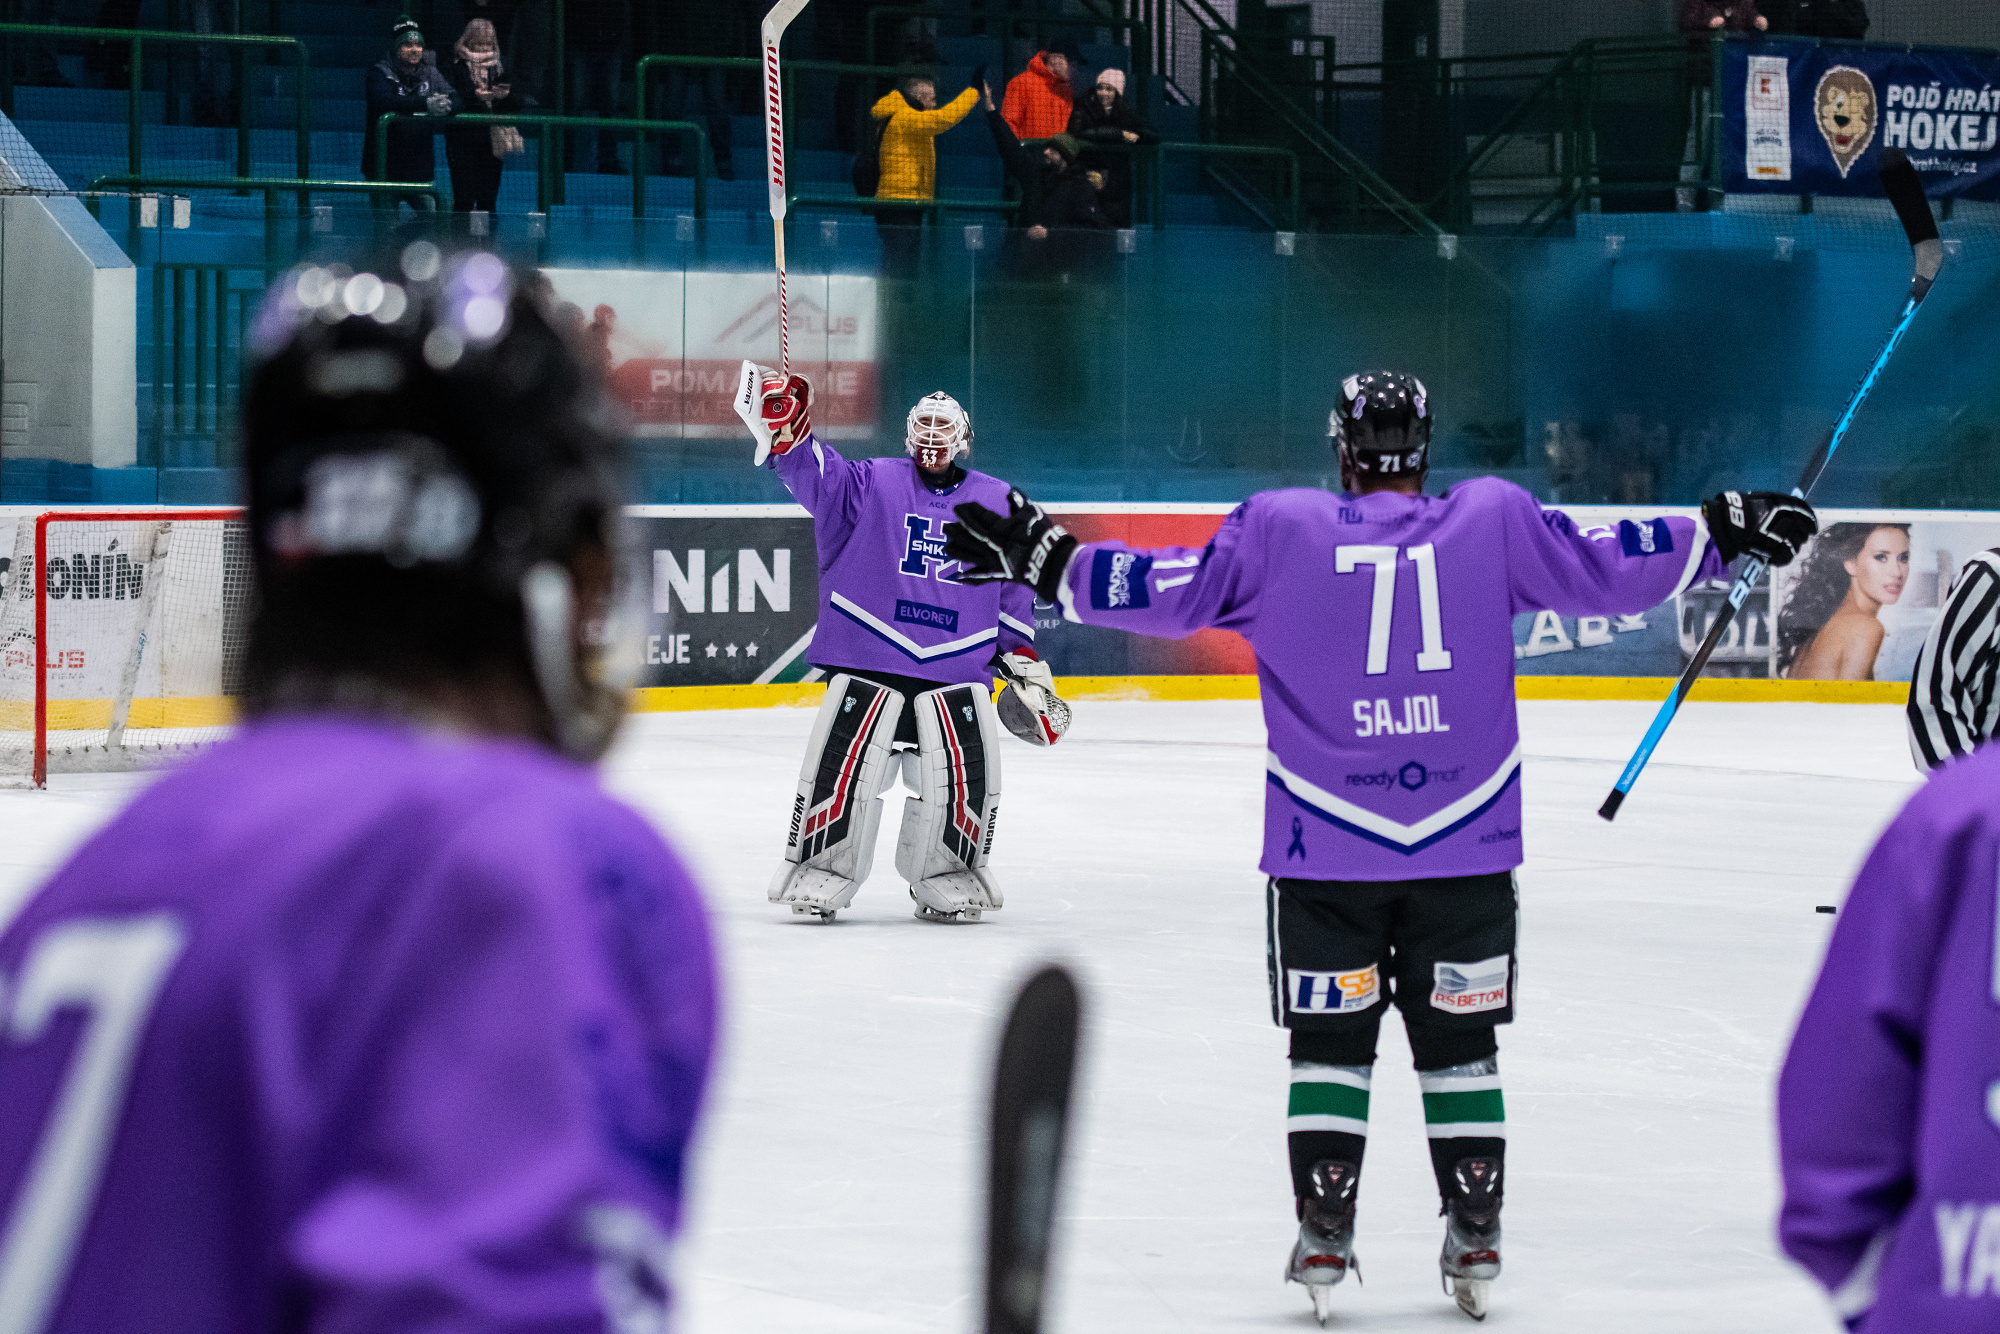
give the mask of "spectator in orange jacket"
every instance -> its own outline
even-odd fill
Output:
[[[1067,132],[1075,100],[1069,79],[1073,70],[1080,71],[1084,63],[1074,42],[1063,40],[1037,52],[1025,70],[1007,83],[1002,106],[1002,115],[1019,140],[1046,139]]]

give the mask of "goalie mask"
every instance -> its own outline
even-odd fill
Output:
[[[950,395],[940,391],[926,396],[911,409],[906,420],[906,453],[926,472],[935,474],[945,472],[954,461],[969,454],[972,430],[969,418],[962,406]]]
[[[1433,430],[1433,418],[1425,385],[1414,376],[1388,371],[1369,371],[1347,377],[1342,385],[1340,401],[1330,417],[1329,432],[1340,464],[1343,486],[1352,487],[1360,482],[1409,477],[1422,478],[1428,467],[1428,452]]]

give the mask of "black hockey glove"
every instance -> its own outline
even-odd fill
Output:
[[[1819,530],[1814,509],[1804,500],[1787,494],[1764,491],[1743,492],[1725,491],[1707,500],[1701,508],[1714,544],[1727,562],[1747,552],[1756,554],[1775,567],[1783,567],[1795,559],[1806,542]]]
[[[973,501],[956,505],[957,521],[945,524],[946,553],[964,566],[956,577],[966,583],[1013,581],[1031,587],[1042,600],[1053,603],[1078,541],[1018,490],[1009,490],[1010,515],[1004,517]]]

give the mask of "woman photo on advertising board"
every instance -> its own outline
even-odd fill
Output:
[[[1778,675],[1796,680],[1870,680],[1886,633],[1877,613],[1899,600],[1909,577],[1911,547],[1908,524],[1839,523],[1831,526],[1813,542],[1799,561],[1800,569],[1778,615]]]

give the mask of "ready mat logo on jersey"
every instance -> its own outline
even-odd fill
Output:
[[[1363,969],[1344,971],[1327,971],[1287,970],[1287,994],[1291,1010],[1297,1013],[1345,1014],[1367,1009],[1380,996],[1380,980],[1377,966],[1372,964]]]
[[[1452,1013],[1477,1013],[1505,1009],[1509,1000],[1510,956],[1502,955],[1472,963],[1437,962],[1434,966],[1434,988],[1430,1001],[1433,1007]]]

